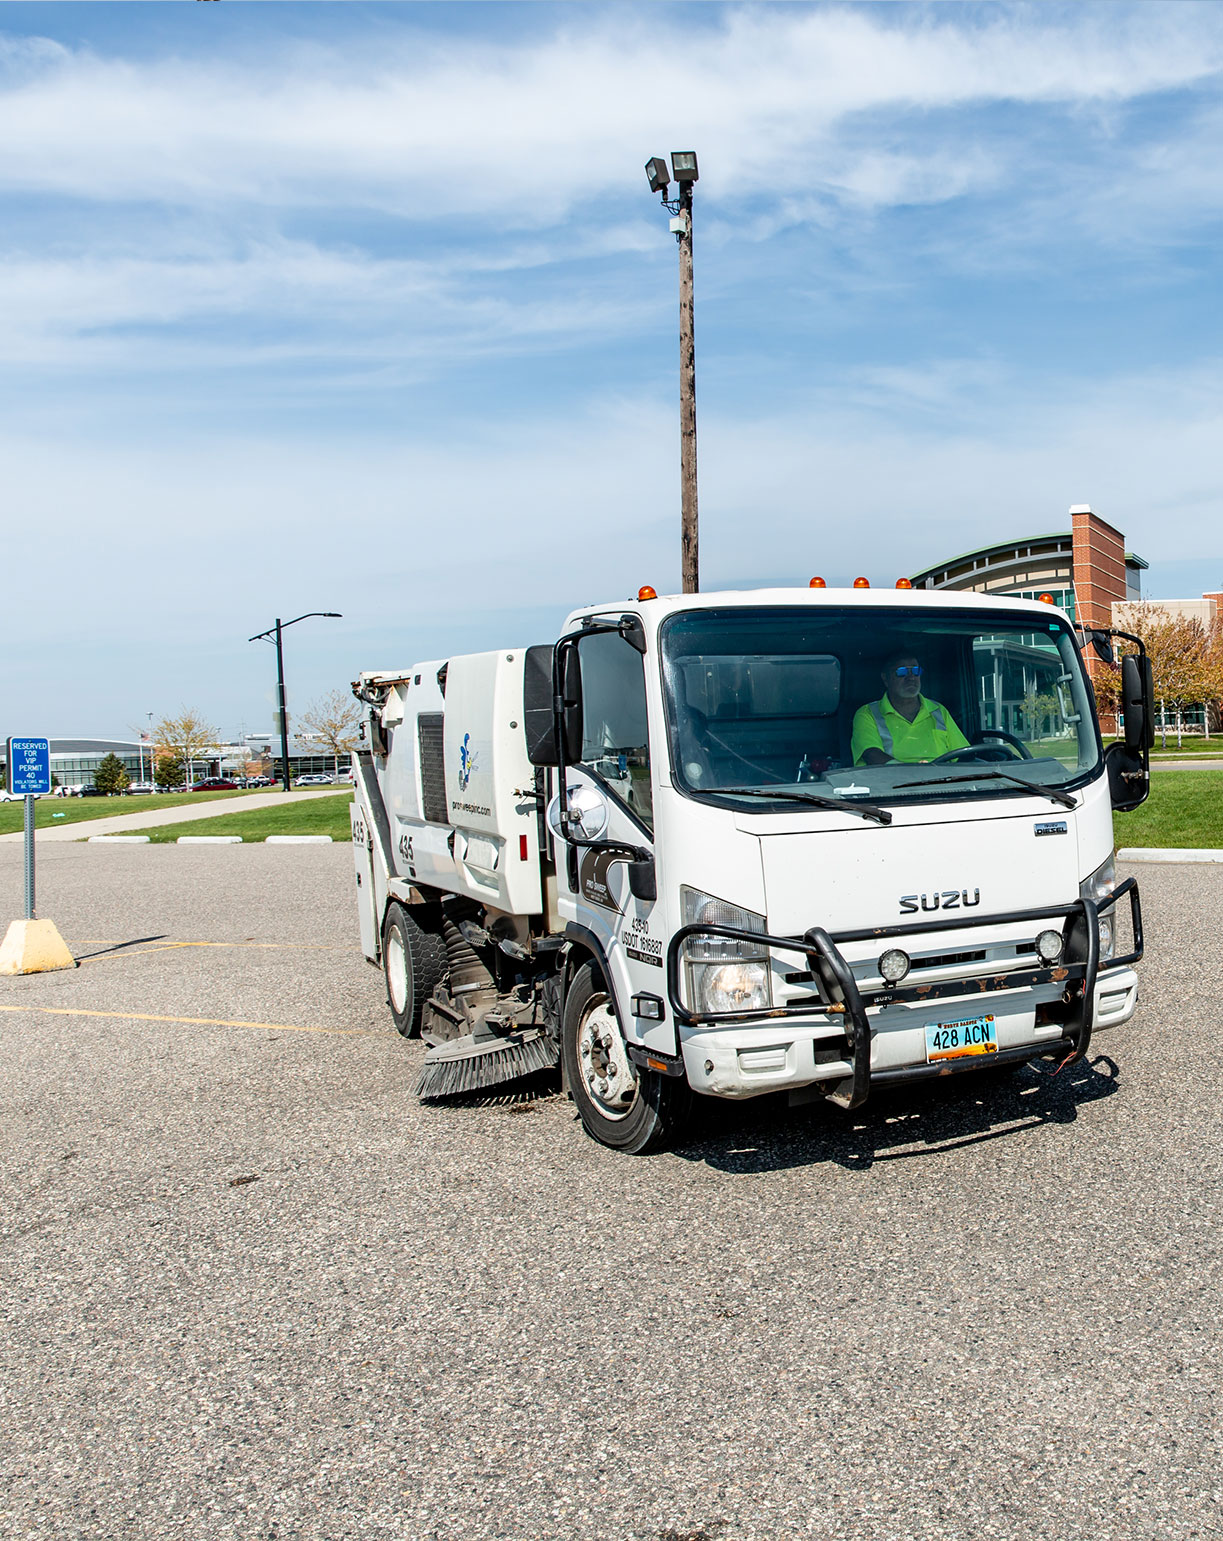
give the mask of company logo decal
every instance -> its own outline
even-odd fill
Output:
[[[913,913],[919,910],[926,911],[948,910],[974,907],[980,904],[980,890],[976,887],[970,899],[967,889],[959,890],[936,891],[929,894],[913,894],[899,897],[900,913]]]
[[[591,904],[620,914],[622,907],[616,900],[608,883],[608,872],[613,863],[623,859],[622,855],[598,849],[585,849],[581,855],[579,871],[579,887],[582,897]]]
[[[461,791],[466,791],[473,774],[479,767],[479,756],[471,747],[470,734],[465,734],[459,750],[460,767],[459,772],[459,786]]]
[[[1038,837],[1046,836],[1063,835],[1068,833],[1068,822],[1064,820],[1055,820],[1051,821],[1039,821],[1034,824],[1034,835]]]

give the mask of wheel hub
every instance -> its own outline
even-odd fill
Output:
[[[385,947],[385,961],[388,990],[394,1010],[401,1013],[405,1009],[408,993],[406,950],[398,930],[392,927],[388,932]]]
[[[633,1106],[637,1093],[637,1082],[614,1014],[606,996],[592,998],[578,1035],[578,1056],[585,1089],[591,1101],[603,1116],[614,1119],[624,1118]]]

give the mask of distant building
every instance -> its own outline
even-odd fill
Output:
[[[979,548],[910,575],[914,588],[963,590],[1001,597],[1037,599],[1046,593],[1077,622],[1100,626],[1110,626],[1113,604],[1141,599],[1141,574],[1149,565],[1141,556],[1125,550],[1124,536],[1083,504],[1070,508],[1070,531],[1031,536]]]
[[[979,548],[928,567],[910,577],[914,588],[958,590],[1007,597],[1038,599],[1047,595],[1079,625],[1123,628],[1136,607],[1148,606],[1199,620],[1207,629],[1223,612],[1223,592],[1207,594],[1198,599],[1144,600],[1141,591],[1142,574],[1149,564],[1134,552],[1126,550],[1124,536],[1084,504],[1070,507],[1070,531],[1025,537]],[[1219,723],[1218,707],[1212,708],[1208,717],[1201,706],[1185,709],[1181,724],[1200,732],[1205,721],[1212,731]],[[1106,733],[1115,730],[1115,720],[1102,712],[1101,723]],[[1099,666],[1089,649],[1086,665],[1094,676]]]

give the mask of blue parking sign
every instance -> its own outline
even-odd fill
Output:
[[[52,791],[49,758],[49,741],[45,738],[22,738],[12,737],[7,740],[7,774],[8,788],[11,792],[24,795],[48,794]]]

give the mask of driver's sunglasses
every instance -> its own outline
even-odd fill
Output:
[[[920,678],[923,671],[920,665],[902,666],[898,667],[893,671],[896,676],[900,678],[905,678],[911,676],[915,678]]]

